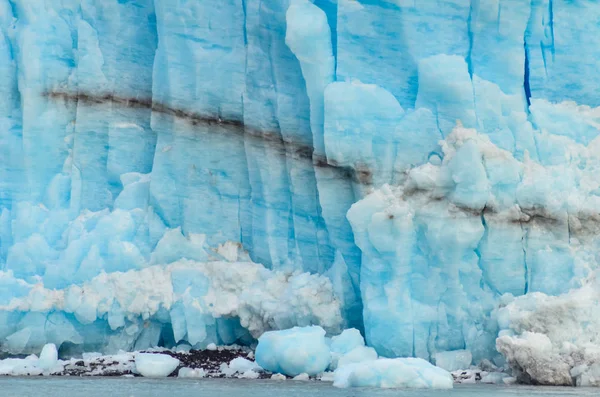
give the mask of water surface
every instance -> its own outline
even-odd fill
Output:
[[[0,379],[0,396],[5,397],[52,396],[69,397],[203,397],[343,397],[466,397],[528,397],[599,396],[600,390],[590,388],[561,388],[516,386],[472,385],[456,385],[453,390],[433,390],[349,389],[338,389],[325,382],[317,382],[223,379],[204,379],[196,380],[169,378],[165,379],[123,378],[37,377],[21,378],[5,377]]]

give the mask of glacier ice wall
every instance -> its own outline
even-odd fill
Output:
[[[223,267],[241,267],[250,260],[274,271],[258,281],[274,284],[276,299],[295,299],[284,291],[295,283],[279,275],[312,273],[317,302],[300,311],[296,319],[281,319],[274,308],[264,309],[275,318],[266,329],[320,321],[334,328],[342,324],[363,329],[369,344],[386,356],[411,355],[431,359],[437,351],[471,349],[475,359],[492,358],[498,327],[493,309],[503,293],[521,295],[534,290],[556,295],[577,284],[595,264],[598,187],[594,175],[600,104],[595,60],[600,56],[600,35],[596,34],[600,10],[593,0],[436,0],[417,2],[398,0],[0,0],[0,320],[0,346],[14,352],[34,351],[61,333],[72,336],[70,343],[88,348],[145,346],[169,340],[198,344],[242,342],[252,336],[237,309],[220,313],[205,307],[211,276],[191,276],[192,299],[184,303],[171,278],[156,270],[162,288],[171,288],[154,311],[127,311],[123,303],[145,298],[132,283],[127,300],[92,300],[84,306],[43,303],[50,291],[65,294],[106,277],[162,269],[184,258],[203,269],[215,260]],[[241,246],[250,256],[242,261],[223,246]],[[479,133],[452,133],[457,121]]]

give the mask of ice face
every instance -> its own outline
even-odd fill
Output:
[[[438,352],[468,350],[474,361],[497,358],[494,342],[498,331],[495,308],[503,294],[543,293],[556,296],[577,285],[595,268],[600,187],[597,181],[599,104],[596,65],[600,49],[596,24],[600,11],[593,0],[486,1],[314,0],[132,0],[0,0],[0,347],[9,352],[40,352],[45,343],[55,343],[60,353],[139,348],[160,344],[251,343],[262,331],[318,324],[335,333],[345,326],[361,330],[380,356],[418,356],[432,361]],[[119,296],[105,293],[114,284]]]
[[[558,138],[548,138],[563,142],[562,149],[569,154],[569,162],[544,166],[527,157],[521,162],[509,152],[493,144],[490,137],[475,130],[457,126],[442,144],[443,161],[438,166],[430,163],[408,170],[404,184],[394,187],[385,185],[352,206],[348,214],[359,246],[363,252],[361,276],[367,343],[384,356],[416,356],[432,360],[434,353],[466,349],[475,363],[495,355],[495,340],[498,324],[494,309],[503,294],[521,295],[538,291],[553,296],[579,286],[597,268],[598,229],[596,217],[600,202],[595,193],[599,185],[596,175],[600,161],[597,137],[586,146]]]

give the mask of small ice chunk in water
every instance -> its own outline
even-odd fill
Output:
[[[256,371],[261,370],[261,367],[255,362],[249,360],[242,357],[238,357],[234,359],[229,363],[229,368],[234,371],[239,373],[243,373],[250,370]]]
[[[238,378],[245,379],[256,379],[260,376],[259,373],[252,370],[248,370],[238,376]]]
[[[203,378],[206,376],[206,372],[201,368],[193,369],[195,368],[184,367],[179,370],[178,375],[179,378]]]

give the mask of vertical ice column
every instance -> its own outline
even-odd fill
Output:
[[[571,237],[568,208],[564,197],[557,197],[558,192],[573,192],[578,181],[577,174],[571,169],[558,168],[560,174],[555,175],[555,170],[530,162],[525,164],[522,180],[516,192],[517,201],[522,211],[525,215],[522,223],[525,234],[525,256],[527,267],[527,292],[543,292],[550,295],[558,295],[567,291],[575,285],[572,284],[574,273],[574,258],[572,254]]]
[[[354,170],[369,166],[355,163],[353,158],[344,159],[337,155],[335,146],[330,150],[325,141],[332,138],[325,135],[325,124],[328,117],[332,118],[335,124],[335,115],[327,114],[336,99],[335,88],[327,88],[334,79],[335,60],[333,56],[330,28],[325,12],[307,0],[294,0],[286,13],[287,26],[286,43],[300,62],[310,103],[310,116],[314,150],[312,154],[319,193],[319,200],[326,226],[335,249],[340,251],[336,255],[336,269],[332,270],[341,281],[343,291],[353,291],[346,298],[346,317],[353,326],[361,326],[361,307],[359,295],[359,277],[360,261],[349,224],[345,217],[347,211],[355,200],[355,187],[353,181],[357,174]],[[328,91],[334,91],[327,100]]]
[[[414,108],[417,94],[421,82],[418,76],[418,64],[421,59],[438,54],[456,55],[466,58],[469,48],[468,21],[470,6],[469,1],[460,0],[399,1],[338,0],[337,81],[357,79],[364,83],[376,84],[389,91],[395,96],[404,109]]]
[[[334,80],[335,60],[333,56],[330,30],[326,14],[319,8],[307,0],[292,0],[291,4],[286,13],[287,28],[285,42],[300,62],[308,96],[310,101],[310,124],[313,137],[315,156],[321,156],[325,155],[324,132],[324,94],[326,86]]]
[[[531,3],[509,0],[494,2],[476,0],[471,2],[470,29],[471,46],[467,61],[472,79],[478,131],[488,134],[493,143],[499,147],[511,152],[520,159],[523,159],[525,151],[529,152],[530,157],[535,159],[537,155],[533,135],[533,129],[527,118],[530,91],[529,82],[529,71],[531,60],[528,60],[525,43],[525,34],[531,11]]]
[[[532,98],[546,99],[551,102],[560,102],[569,100],[595,107],[600,105],[600,98],[597,94],[597,88],[600,81],[597,71],[597,60],[600,55],[600,35],[597,21],[600,17],[600,11],[595,0],[572,1],[568,0],[534,0],[532,4],[531,16],[526,34],[526,44],[529,66],[529,84]]]
[[[111,206],[122,188],[120,176],[129,172],[150,173],[152,166],[156,137],[150,126],[150,118],[152,102],[152,68],[156,46],[156,30],[153,0],[144,0],[133,3],[124,3],[113,0],[104,1],[100,4],[91,0],[83,0],[81,6],[81,19],[78,25],[78,101],[73,154],[73,169],[72,210],[76,213],[83,209],[97,210]],[[139,105],[134,109],[127,104],[133,101]]]
[[[228,240],[241,241],[248,226],[247,207],[249,199],[248,168],[245,154],[242,122],[245,61],[244,10],[242,0],[231,0],[218,2],[155,0],[159,42],[153,70],[153,99],[155,103],[151,124],[158,137],[150,190],[153,209],[162,221],[150,225],[151,236],[159,236],[164,225],[172,228],[180,227],[186,237],[191,233],[207,234],[209,244],[217,244]],[[157,244],[154,238],[150,244]]]
[[[245,145],[248,158],[248,169],[252,191],[250,249],[253,260],[275,268],[297,265],[297,251],[294,242],[294,215],[292,197],[291,167],[297,168],[299,177],[306,175],[306,170],[301,162],[298,167],[288,150],[285,141],[297,142],[301,145],[307,143],[306,135],[310,134],[308,104],[298,64],[284,44],[285,24],[285,11],[288,1],[247,1],[246,6],[246,27],[247,50],[244,101]],[[286,120],[280,119],[287,114]]]
[[[26,200],[23,168],[23,147],[21,127],[20,100],[17,84],[17,59],[15,59],[15,50],[11,32],[14,21],[13,11],[8,0],[1,0],[0,5],[0,92],[4,93],[0,99],[0,213],[3,208],[11,209],[13,201]],[[0,231],[0,259],[3,245],[7,248],[9,244],[7,235],[4,240]]]
[[[481,0],[472,0],[471,5],[470,29],[471,47],[467,60],[470,73],[490,82],[497,84],[501,91],[509,95],[517,95],[523,101],[521,104],[525,110],[526,105],[524,95],[525,46],[524,37],[531,11],[531,3],[517,0],[504,0],[492,2]]]
[[[404,113],[398,102],[392,94],[378,86],[346,82],[336,82],[329,85],[325,92],[325,138],[327,159],[342,167],[347,167],[369,173],[369,177],[356,182],[364,184],[364,188],[371,186],[378,187],[384,184],[392,182],[396,152],[396,143],[401,133],[400,126]]]
[[[478,250],[480,257],[479,263],[483,273],[484,280],[497,295],[508,293],[518,296],[527,292],[527,267],[525,255],[527,246],[525,237],[525,233],[521,220],[522,215],[515,204],[517,200],[516,196],[517,188],[521,181],[522,170],[521,163],[517,162],[514,157],[508,156],[498,150],[495,156],[487,154],[484,162],[491,189],[491,195],[495,200],[488,203],[489,208],[483,211],[482,217],[485,227],[485,233],[479,245]]]
[[[286,27],[286,12],[290,1],[246,1],[246,35],[247,39],[246,86],[244,97],[244,121],[246,125],[245,143],[248,156],[248,166],[252,188],[252,219],[251,252],[254,260],[278,268],[286,267],[321,273],[330,267],[334,258],[327,231],[322,217],[312,159],[313,143],[310,120],[310,104],[299,61],[285,43]]]
[[[494,298],[482,275],[478,247],[485,230],[481,215],[489,198],[490,188],[482,154],[474,141],[466,139],[455,151],[448,151],[441,167],[429,164],[410,171],[407,184],[396,190],[385,186],[353,205],[348,215],[363,253],[361,272],[361,290],[365,307],[365,333],[369,341],[382,354],[388,356],[405,355],[431,359],[436,351],[469,349],[476,359],[487,357],[493,349],[494,330],[489,321],[489,314],[493,306]]]
[[[407,205],[397,205],[390,211],[388,207],[393,199],[385,187],[353,205],[348,214],[357,242],[363,253],[361,271],[360,287],[364,308],[364,322],[366,342],[375,348],[380,355],[391,357],[421,355],[415,352],[413,323],[414,317],[411,282],[414,265],[421,262],[418,257],[416,225],[414,223],[414,213]]]
[[[447,55],[441,54],[422,59],[419,63],[419,83],[416,108],[429,108],[437,117],[438,128],[444,137],[452,131],[458,119],[466,127],[471,128],[476,126],[476,118],[472,83],[468,71],[468,67],[463,57],[455,55]]]
[[[76,83],[75,71],[76,59],[74,42],[76,38],[76,16],[79,1],[67,1],[61,6],[66,13],[46,2],[34,2],[19,0],[11,3],[17,19],[15,30],[14,55],[17,60],[18,84],[20,94],[23,120],[22,127],[24,160],[30,195],[30,201],[39,202],[44,199],[48,186],[55,175],[61,172],[68,155],[68,143],[65,139],[72,133],[75,116],[75,104],[71,101],[57,99],[47,95],[57,88],[75,91]]]

